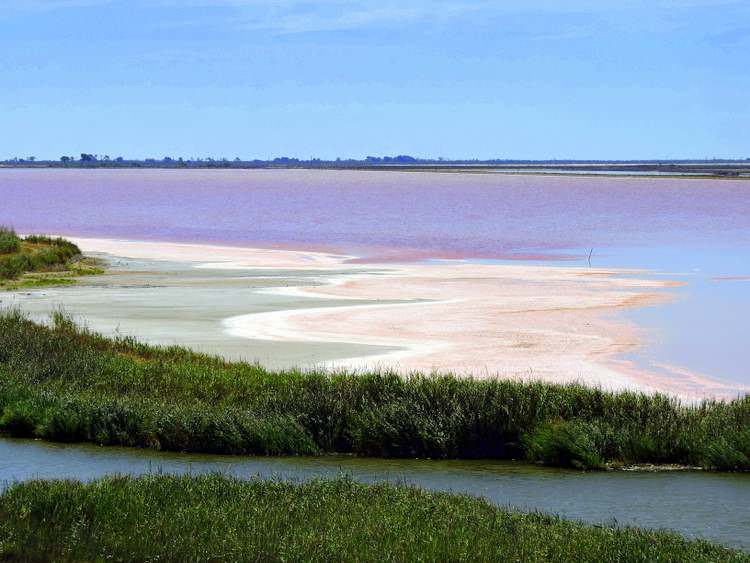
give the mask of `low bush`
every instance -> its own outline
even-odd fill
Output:
[[[0,226],[0,255],[14,253],[19,251],[21,246],[21,241],[14,230],[8,227]]]
[[[37,235],[28,236],[22,239],[11,229],[0,227],[0,280],[15,280],[24,273],[44,271],[53,271],[65,268],[71,260],[81,255],[80,249],[74,244],[62,238],[55,238]]]

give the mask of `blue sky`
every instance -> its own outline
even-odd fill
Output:
[[[723,0],[538,0],[402,0],[354,1],[334,0],[2,0],[0,10],[0,157],[51,157],[88,152],[138,158],[152,156],[268,158],[281,155],[325,158],[406,153],[426,157],[467,158],[611,158],[750,157],[750,1]]]

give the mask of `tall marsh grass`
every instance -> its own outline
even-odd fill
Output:
[[[37,235],[31,235],[21,239],[12,228],[0,227],[0,280],[13,280],[28,272],[47,271],[63,268],[73,259],[81,255],[81,251],[75,244],[62,238],[55,238]]]
[[[534,562],[749,562],[748,555],[666,532],[584,525],[537,513],[530,514],[496,508],[479,499],[384,484],[362,485],[345,478],[299,484],[259,480],[246,482],[216,475],[203,477],[149,476],[138,479],[115,477],[87,484],[60,481],[17,484],[0,497],[0,560],[27,561],[515,561]]]
[[[675,463],[721,470],[750,470],[750,395],[729,402],[707,401],[686,405],[665,395],[607,391],[583,386],[422,375],[403,377],[388,372],[357,374],[289,370],[273,372],[253,364],[228,362],[178,347],[161,348],[145,345],[131,338],[109,339],[85,330],[61,313],[55,315],[52,327],[37,325],[15,310],[0,311],[0,433],[59,441],[85,441],[108,445],[138,446],[169,450],[237,454],[311,454],[335,452],[388,457],[521,459],[575,468],[600,468],[606,465]]]

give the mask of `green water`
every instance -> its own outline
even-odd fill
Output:
[[[87,445],[64,445],[25,440],[0,439],[0,489],[13,482],[36,478],[89,480],[112,474],[138,475],[151,472],[194,473],[219,472],[244,478],[276,478],[298,480],[347,474],[363,482],[387,481],[413,484],[428,489],[469,494],[482,497],[497,505],[542,511],[589,522],[670,529],[691,537],[698,537],[750,551],[750,474],[726,474],[695,472],[583,472],[537,467],[515,462],[368,459],[345,456],[305,457],[242,457],[168,453],[124,448],[104,448]]]

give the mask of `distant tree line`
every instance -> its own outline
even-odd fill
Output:
[[[743,160],[718,158],[702,160],[693,159],[671,160],[584,160],[562,159],[538,160],[508,159],[468,159],[420,158],[408,155],[384,156],[367,156],[363,159],[341,158],[330,160],[312,157],[308,159],[284,156],[267,159],[257,159],[247,160],[239,158],[192,157],[188,158],[168,156],[160,158],[128,159],[121,156],[113,157],[92,153],[82,153],[78,156],[64,155],[57,160],[42,160],[31,156],[0,161],[0,166],[11,167],[142,168],[348,168],[406,167],[417,168],[492,166],[496,168],[526,166],[542,166],[546,167],[565,166],[566,170],[575,171],[577,166],[586,169],[616,170],[618,166],[626,166],[629,171],[663,171],[682,172],[682,166],[690,166],[690,170],[720,175],[745,175],[750,173],[750,157]]]

